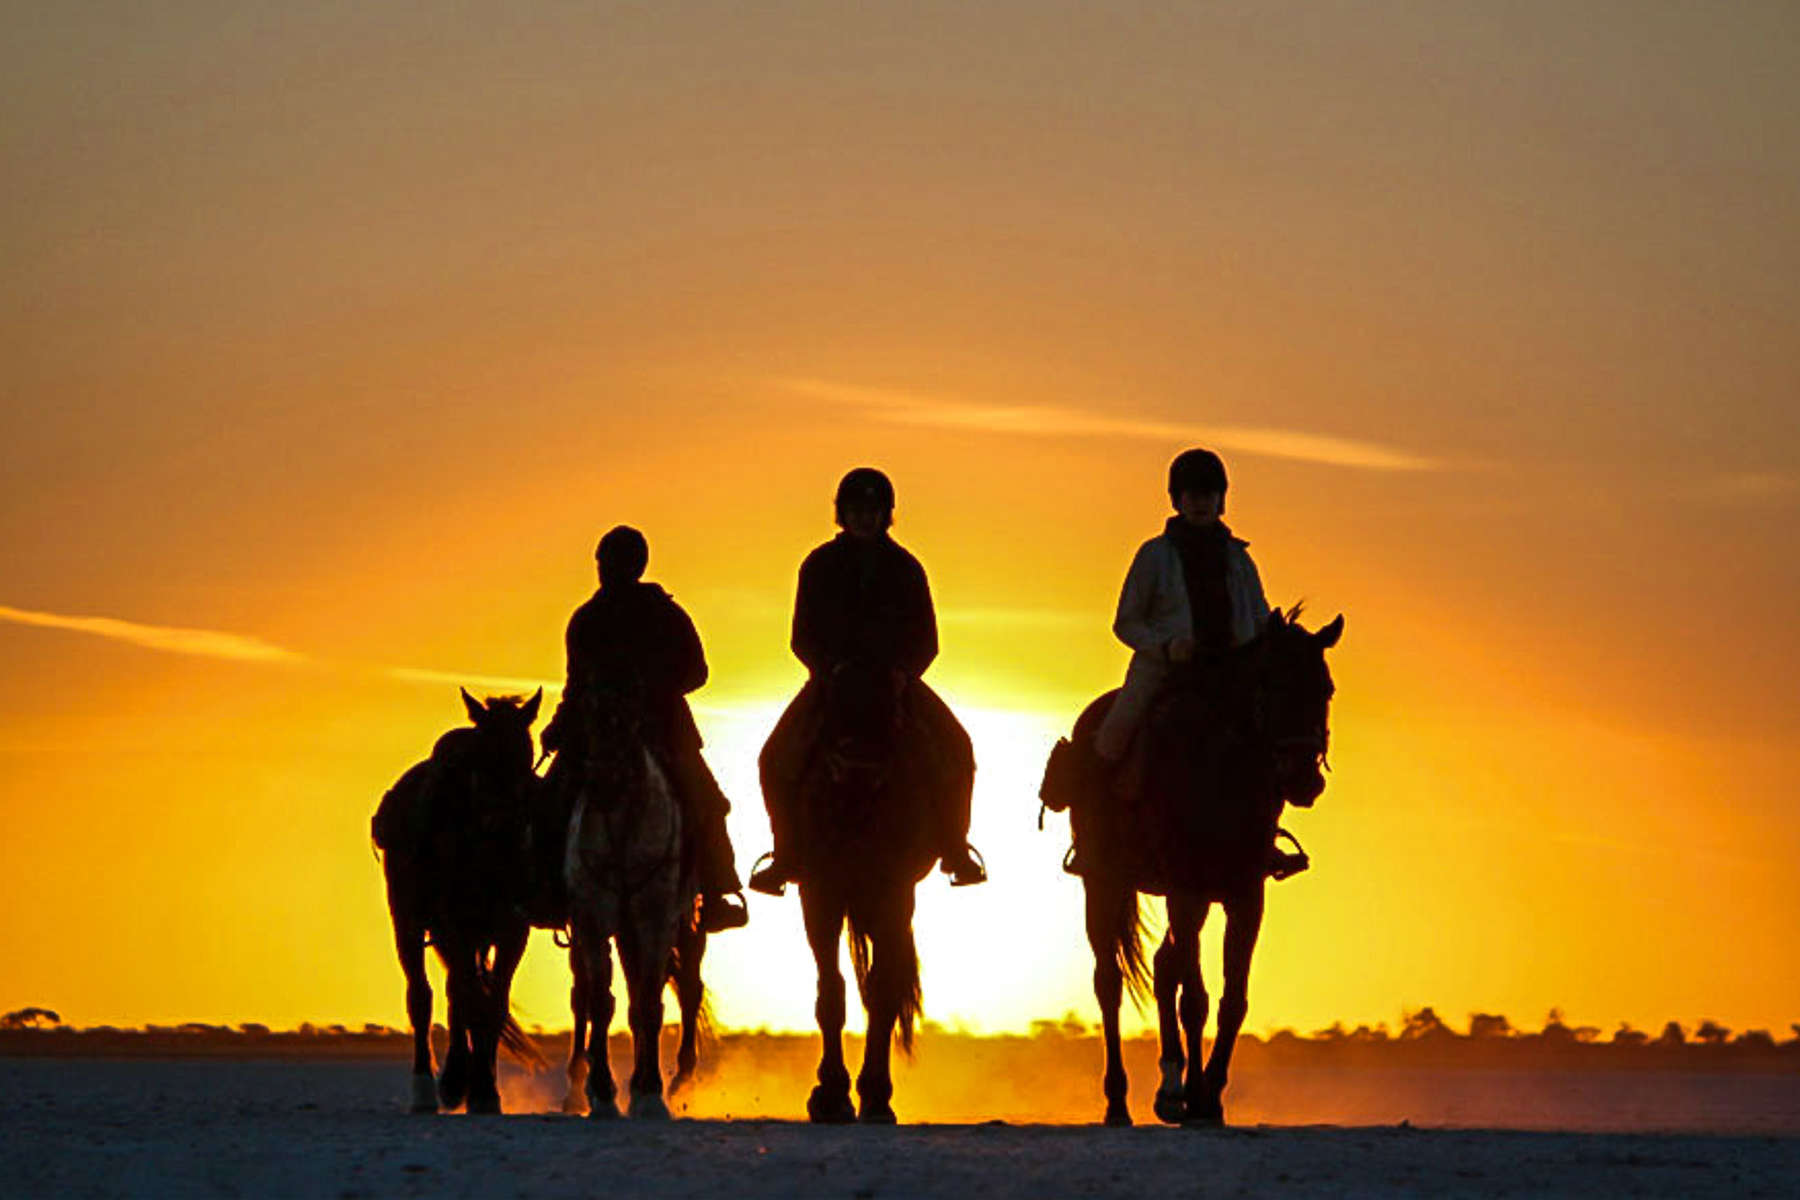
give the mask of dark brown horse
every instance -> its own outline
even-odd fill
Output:
[[[535,1048],[509,1015],[509,989],[530,932],[519,906],[524,899],[526,831],[533,775],[531,726],[540,706],[542,690],[530,698],[498,697],[480,703],[463,690],[462,698],[474,726],[454,729],[438,740],[429,759],[410,768],[384,796],[371,824],[372,837],[380,849],[397,952],[407,983],[407,1007],[414,1040],[412,1107],[416,1113],[467,1106],[469,1113],[500,1112],[495,1060],[501,1043],[524,1062],[542,1062]],[[449,1043],[441,1074],[434,1086],[429,1038],[433,995],[425,971],[424,950],[429,941],[447,972]]]
[[[822,1056],[807,1109],[812,1122],[893,1124],[891,1050],[895,1037],[909,1053],[921,1001],[919,966],[912,928],[916,886],[937,860],[932,841],[933,754],[921,741],[925,731],[905,719],[904,695],[887,674],[851,666],[840,670],[825,687],[818,745],[796,788],[805,870],[799,888],[807,937],[818,969],[816,1016],[822,1035]],[[853,971],[868,1019],[863,1060],[856,1084],[861,1109],[852,1106],[842,1040],[846,1011],[845,983],[839,965],[839,946],[847,925]]]
[[[1235,1042],[1248,1010],[1248,978],[1264,912],[1266,871],[1283,804],[1310,806],[1322,791],[1332,684],[1324,653],[1342,636],[1341,615],[1315,634],[1301,627],[1294,614],[1274,613],[1258,639],[1228,655],[1209,677],[1190,675],[1173,680],[1143,734],[1148,739],[1137,806],[1125,813],[1114,796],[1093,797],[1076,833],[1091,849],[1085,879],[1087,935],[1096,960],[1094,987],[1104,1021],[1106,1124],[1128,1125],[1127,1080],[1121,1055],[1119,1019],[1124,988],[1139,996],[1152,983],[1159,1014],[1161,1080],[1154,1111],[1165,1122],[1223,1123],[1223,1097]],[[1213,903],[1225,909],[1224,982],[1212,1052],[1201,1066],[1209,999],[1199,969],[1199,932]],[[1168,931],[1148,968],[1141,943],[1140,892],[1167,896]],[[1091,704],[1076,723],[1075,741],[1091,740],[1115,692]]]

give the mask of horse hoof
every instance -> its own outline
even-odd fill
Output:
[[[897,1124],[897,1117],[890,1103],[882,1102],[878,1104],[865,1102],[857,1118],[862,1124],[891,1126]]]
[[[628,1115],[635,1120],[647,1120],[662,1121],[670,1119],[670,1112],[662,1096],[657,1093],[634,1093],[629,1102]]]
[[[678,1070],[670,1081],[669,1092],[671,1096],[679,1095],[683,1090],[692,1085],[694,1078],[694,1072],[690,1070]]]
[[[412,1076],[410,1112],[417,1114],[431,1113],[435,1114],[438,1110],[438,1094],[435,1082],[429,1074]]]
[[[1165,1124],[1176,1125],[1182,1124],[1187,1118],[1187,1109],[1183,1092],[1179,1091],[1160,1091],[1156,1094],[1153,1107],[1156,1117]]]
[[[583,1115],[589,1110],[585,1098],[581,1094],[575,1091],[567,1092],[561,1103],[561,1112],[567,1115],[578,1116]]]
[[[1122,1104],[1115,1104],[1108,1107],[1104,1120],[1105,1126],[1119,1128],[1133,1126],[1133,1120],[1127,1108]]]
[[[500,1115],[502,1111],[501,1100],[497,1093],[491,1096],[472,1096],[468,1099],[466,1109],[467,1114],[472,1116],[485,1115]]]
[[[857,1114],[846,1093],[833,1089],[828,1090],[821,1085],[814,1088],[807,1102],[808,1117],[811,1122],[821,1124],[846,1124],[855,1122]]]
[[[614,1100],[608,1098],[601,1101],[594,1101],[590,1099],[586,1114],[589,1120],[613,1120],[621,1116]]]
[[[1224,1115],[1222,1102],[1216,1099],[1188,1104],[1181,1123],[1188,1128],[1220,1128],[1224,1126]]]

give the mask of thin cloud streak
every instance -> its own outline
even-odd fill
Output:
[[[296,665],[312,661],[307,656],[252,636],[207,630],[145,624],[106,617],[56,614],[0,605],[0,622],[83,633],[165,652],[243,662]]]
[[[1205,443],[1237,453],[1359,469],[1395,472],[1416,472],[1443,469],[1438,460],[1366,441],[1273,428],[1193,424],[1111,416],[1068,407],[1024,405],[986,405],[944,402],[897,391],[802,378],[785,378],[777,381],[785,390],[809,397],[858,404],[870,410],[874,418],[898,424],[1042,437],[1102,437],[1161,442]]]
[[[411,683],[447,684],[504,692],[533,691],[542,686],[547,692],[560,692],[560,681],[445,671],[425,668],[333,662],[283,647],[254,636],[218,631],[153,625],[106,617],[49,613],[0,605],[0,623],[81,633],[162,652],[265,665],[331,667],[375,674],[390,680]]]

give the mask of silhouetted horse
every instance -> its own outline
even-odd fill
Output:
[[[823,1040],[822,1057],[807,1108],[814,1123],[893,1123],[891,1045],[897,1029],[901,1047],[909,1053],[921,1001],[918,960],[913,935],[914,889],[937,859],[932,836],[932,755],[917,740],[924,732],[904,720],[904,695],[886,672],[843,667],[826,684],[820,736],[797,788],[799,831],[805,849],[804,876],[799,886],[806,932],[818,973],[816,1014]],[[847,1003],[838,947],[847,922],[852,967],[868,1019],[864,1055],[857,1081],[860,1111],[852,1107],[842,1042]]]
[[[1308,806],[1321,794],[1332,684],[1324,656],[1342,634],[1341,615],[1315,634],[1299,626],[1297,608],[1286,618],[1277,609],[1258,639],[1228,654],[1208,681],[1191,674],[1174,679],[1143,734],[1149,739],[1138,803],[1128,812],[1114,795],[1094,797],[1077,834],[1094,842],[1085,879],[1087,935],[1096,960],[1094,986],[1104,1022],[1106,1123],[1131,1124],[1118,1026],[1123,987],[1138,996],[1152,980],[1159,1014],[1161,1079],[1154,1110],[1166,1122],[1221,1123],[1230,1058],[1248,1008],[1247,981],[1263,915],[1266,870],[1283,803]],[[1199,931],[1213,902],[1225,908],[1224,983],[1212,1052],[1201,1069],[1201,1049],[1208,1004],[1199,964]],[[1140,891],[1167,896],[1168,931],[1147,972],[1137,896]],[[1116,692],[1092,703],[1076,723],[1075,741],[1091,740]]]
[[[614,1006],[611,987],[613,942],[617,943],[626,983],[635,1062],[630,1081],[629,1116],[667,1119],[659,1054],[663,988],[674,948],[696,918],[696,889],[692,867],[684,860],[681,810],[670,781],[648,746],[641,727],[642,698],[630,690],[594,690],[583,700],[578,743],[560,752],[574,757],[567,767],[574,796],[565,863],[575,981],[571,1002],[588,1010],[587,1040],[570,1055],[571,1084],[583,1073],[590,1118],[617,1117],[616,1090],[605,1048]],[[697,1011],[699,948],[692,956]]]
[[[541,690],[529,699],[498,697],[479,703],[465,691],[460,694],[475,726],[453,729],[438,740],[429,759],[410,768],[385,795],[371,823],[372,838],[380,848],[396,948],[407,983],[407,1007],[414,1040],[412,1107],[416,1113],[466,1105],[471,1113],[497,1113],[496,1052],[501,1043],[524,1062],[542,1062],[534,1046],[509,1016],[510,984],[525,947],[530,929],[519,910],[527,867],[524,855],[530,791],[538,782],[532,770],[532,727],[542,698]],[[429,1038],[433,997],[425,971],[424,952],[428,939],[445,967],[450,1039],[441,1076],[433,1086]]]
[[[670,1093],[677,1093],[692,1081],[698,1065],[698,1042],[706,1019],[706,994],[700,970],[708,937],[696,921],[681,922],[667,968],[667,979],[675,992],[681,1021],[676,1073],[670,1083]],[[568,1086],[562,1106],[565,1113],[578,1114],[590,1111],[585,1090],[590,1072],[590,1053],[602,1053],[616,1004],[609,985],[601,994],[591,987],[574,937],[569,944],[570,965],[573,977],[570,998],[574,1021],[567,1072]],[[590,1051],[590,1030],[600,1031]]]

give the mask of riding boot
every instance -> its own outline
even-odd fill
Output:
[[[940,868],[949,877],[952,887],[969,886],[985,882],[989,876],[978,852],[964,840],[959,839],[941,855]]]

